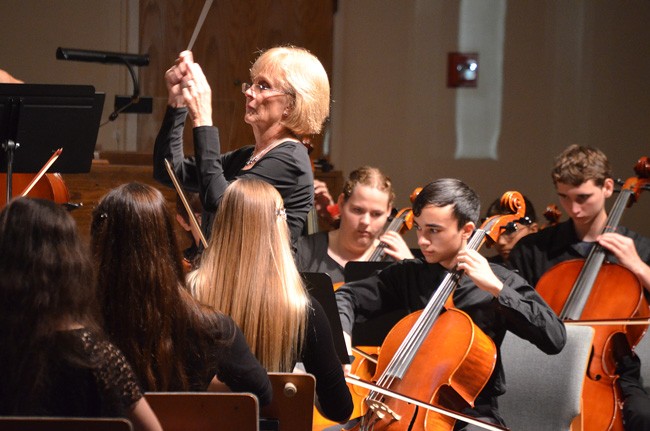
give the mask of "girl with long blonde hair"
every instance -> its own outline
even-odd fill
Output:
[[[336,356],[328,321],[320,305],[309,297],[294,263],[283,201],[277,190],[266,182],[243,178],[235,181],[227,188],[216,216],[213,233],[198,270],[191,277],[194,292],[199,300],[232,317],[242,330],[254,354],[268,371],[290,372],[298,360],[304,363],[305,369],[316,376],[316,390],[323,413],[333,420],[344,421],[349,417],[352,407],[350,395],[345,383],[340,362]]]

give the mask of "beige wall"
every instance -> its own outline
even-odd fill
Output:
[[[138,16],[138,0],[0,0],[0,68],[29,83],[48,84],[74,84],[93,85],[97,91],[107,93],[102,120],[106,120],[113,109],[114,95],[130,95],[132,91],[131,78],[125,66],[57,60],[55,56],[57,47],[119,52],[138,52],[138,36],[137,32]],[[135,117],[121,116],[116,121],[100,127],[97,149],[135,150]]]
[[[611,158],[616,176],[624,178],[634,175],[631,168],[639,156],[650,155],[650,44],[650,2],[601,0],[574,2],[520,0],[507,2],[504,55],[502,120],[497,160],[455,160],[455,100],[458,90],[446,88],[446,53],[458,50],[459,1],[446,0],[339,0],[336,19],[331,159],[345,174],[361,164],[377,165],[391,175],[397,187],[398,206],[406,206],[408,193],[415,187],[437,177],[451,176],[463,179],[478,191],[486,205],[505,190],[516,189],[530,196],[539,211],[556,199],[548,176],[554,155],[573,142],[602,148]],[[130,94],[131,84],[125,67],[55,60],[57,46],[114,51],[138,52],[133,26],[137,20],[138,0],[24,0],[18,1],[0,0],[0,67],[29,82],[91,84],[108,95],[103,118],[111,112],[114,94]],[[126,116],[100,130],[98,149],[132,149],[127,137],[130,133]],[[650,192],[624,215],[623,223],[650,237]]]
[[[634,175],[632,167],[640,156],[650,154],[650,3],[639,1],[542,2],[533,0],[508,1],[507,6],[503,70],[503,97],[501,130],[497,160],[455,160],[455,98],[457,92],[472,90],[446,88],[446,53],[458,50],[459,2],[443,0],[341,0],[335,22],[334,110],[332,122],[332,159],[336,167],[347,173],[363,163],[379,166],[392,177],[397,187],[398,206],[406,206],[411,189],[438,177],[459,177],[477,190],[485,206],[506,190],[519,190],[532,199],[539,214],[548,204],[556,201],[549,175],[554,156],[571,143],[597,146],[608,154],[616,176],[626,178]],[[645,193],[637,204],[624,214],[622,223],[650,237],[650,193]]]

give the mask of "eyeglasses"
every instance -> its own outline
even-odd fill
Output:
[[[511,235],[518,231],[519,227],[517,223],[521,224],[521,225],[526,227],[532,225],[532,220],[527,216],[519,219],[515,221],[510,222],[500,228],[502,231],[503,229],[502,235]]]
[[[254,84],[246,83],[242,83],[242,93],[246,93],[250,88],[253,98],[258,94],[262,94],[264,92],[274,92],[280,94],[284,94],[291,95],[291,93],[286,91],[281,90],[272,88],[264,84],[260,84],[258,83]]]

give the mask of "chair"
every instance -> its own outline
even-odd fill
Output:
[[[508,332],[501,346],[501,355],[507,381],[506,393],[499,398],[499,410],[509,428],[515,430],[553,431],[582,429],[582,390],[588,362],[591,353],[594,331],[592,327],[567,325],[567,344],[558,355],[547,355],[526,341]]]
[[[650,334],[646,333],[644,336],[634,349],[634,351],[640,359],[641,363],[641,381],[646,391],[646,392],[650,393]]]
[[[280,431],[307,431],[311,430],[313,417],[313,412],[315,396],[315,379],[313,375],[309,374],[283,373],[272,373],[268,373],[273,387],[273,399],[270,405],[266,406],[261,409],[261,417],[269,420],[277,420]]]
[[[233,430],[244,431],[259,431],[258,416],[259,409],[257,398],[251,393],[241,393],[157,392],[149,392],[144,395],[147,401],[158,418],[164,431],[184,431],[188,430],[201,431]]]
[[[127,419],[119,418],[68,418],[46,417],[0,417],[0,431],[132,431],[132,425]]]

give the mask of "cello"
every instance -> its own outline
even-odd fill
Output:
[[[25,196],[44,199],[51,200],[58,204],[65,204],[69,203],[70,195],[67,187],[60,173],[46,173],[62,152],[62,147],[56,151],[44,165],[37,174],[15,173],[11,176],[12,187],[18,190],[22,190],[18,196]],[[7,185],[7,174],[3,172],[0,176],[0,190],[5,190]],[[7,202],[7,197],[5,193],[0,193],[0,207],[4,207]]]
[[[491,376],[496,362],[496,348],[493,341],[475,325],[467,314],[453,307],[451,297],[463,273],[456,269],[452,269],[435,291],[424,309],[408,315],[393,328],[382,345],[375,375],[372,380],[379,387],[427,403],[458,411],[472,404]],[[365,400],[368,410],[361,420],[358,430],[452,430],[456,419],[436,412],[416,408],[415,403],[409,403],[386,394],[382,391],[371,390]],[[515,213],[490,217],[480,228],[475,230],[467,244],[466,249],[478,250],[487,237],[494,242],[507,224],[524,216],[525,210],[523,197],[517,192],[508,192],[502,196],[502,206],[511,208]],[[431,358],[437,358],[436,366],[432,366]]]
[[[612,319],[610,324],[594,324],[595,334],[593,344],[594,353],[588,365],[583,392],[585,429],[610,430],[623,430],[620,388],[616,384],[617,377],[612,344],[616,334],[624,334],[631,348],[638,343],[647,329],[647,325],[627,325],[617,319],[648,320],[650,313],[641,283],[633,273],[621,265],[605,261],[607,250],[596,242],[586,258],[561,262],[550,269],[539,279],[536,289],[561,319],[567,322],[587,320],[606,321]],[[636,202],[641,191],[650,185],[650,163],[647,157],[642,157],[634,167],[637,176],[626,180],[611,210],[602,233],[615,232],[625,208]]]

